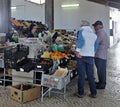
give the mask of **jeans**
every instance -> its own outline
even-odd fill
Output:
[[[87,61],[85,57],[85,59],[83,58],[77,58],[77,65],[78,79],[78,91],[79,95],[84,95],[84,89],[85,75],[87,75],[88,80],[91,94],[94,95],[96,95],[97,94],[95,82],[94,77],[93,63],[93,59],[92,57],[88,58],[87,57]]]
[[[99,86],[102,88],[105,88],[106,84],[106,65],[107,61],[103,59],[97,58],[95,58],[95,63],[97,70],[98,78],[99,82]]]

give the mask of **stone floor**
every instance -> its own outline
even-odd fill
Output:
[[[4,90],[3,87],[0,87],[0,107],[120,107],[120,58],[120,43],[117,44],[117,45],[109,49],[108,59],[107,74],[107,86],[105,90],[98,90],[98,94],[97,98],[93,99],[88,97],[89,91],[89,89],[87,81],[86,80],[85,89],[86,94],[84,98],[79,98],[73,95],[77,90],[77,77],[72,80],[71,81],[69,85],[68,83],[67,90],[67,95],[65,99],[64,100],[63,95],[55,94],[52,93],[50,98],[47,96],[44,97],[44,101],[42,103],[40,99],[40,98],[36,100],[28,102],[24,104],[21,104],[11,99],[10,96],[9,88],[8,88]]]

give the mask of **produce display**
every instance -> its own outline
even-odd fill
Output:
[[[76,70],[76,66],[77,62],[74,53],[76,45],[76,36],[69,33],[65,30],[64,29],[59,32],[59,30],[58,30],[54,32],[56,33],[52,34],[45,25],[40,22],[31,21],[23,20],[17,20],[13,18],[13,19],[9,20],[11,21],[12,30],[9,34],[7,38],[13,41],[8,41],[10,42],[14,42],[14,46],[9,47],[9,43],[8,44],[7,46],[7,42],[3,43],[8,47],[4,51],[4,60],[5,64],[4,67],[8,69],[14,69],[18,72],[26,72],[28,73],[32,71],[37,71],[34,75],[34,79],[35,84],[38,84],[47,87],[51,87],[57,89],[62,89],[69,83],[71,78],[77,75]],[[33,23],[37,24],[37,29],[36,36],[32,38],[28,38],[26,35],[29,27],[31,23]],[[32,87],[29,85],[25,86],[22,86],[23,91],[29,90]],[[1,38],[1,42],[5,41],[5,40],[6,38]],[[5,76],[5,78],[7,82],[7,78]],[[12,78],[9,79],[12,81]],[[0,57],[2,58],[1,54]]]
[[[54,61],[67,57],[71,56],[69,55],[71,54],[68,54],[56,51],[57,52],[49,52],[48,51],[44,52],[41,56],[43,58],[50,58]]]

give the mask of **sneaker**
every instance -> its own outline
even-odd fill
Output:
[[[94,98],[98,97],[97,96],[92,94],[89,94],[89,97]]]

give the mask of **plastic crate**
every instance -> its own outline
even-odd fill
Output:
[[[13,47],[9,47],[4,50],[4,58],[7,59],[14,59],[18,60],[19,59],[22,57],[27,56],[29,53],[29,47],[21,44],[19,44]]]
[[[16,66],[18,62],[19,61],[24,60],[22,59],[26,58],[29,53],[29,47],[21,44],[17,44],[19,45],[9,47],[4,50],[4,56],[5,68],[10,68],[14,69]]]

